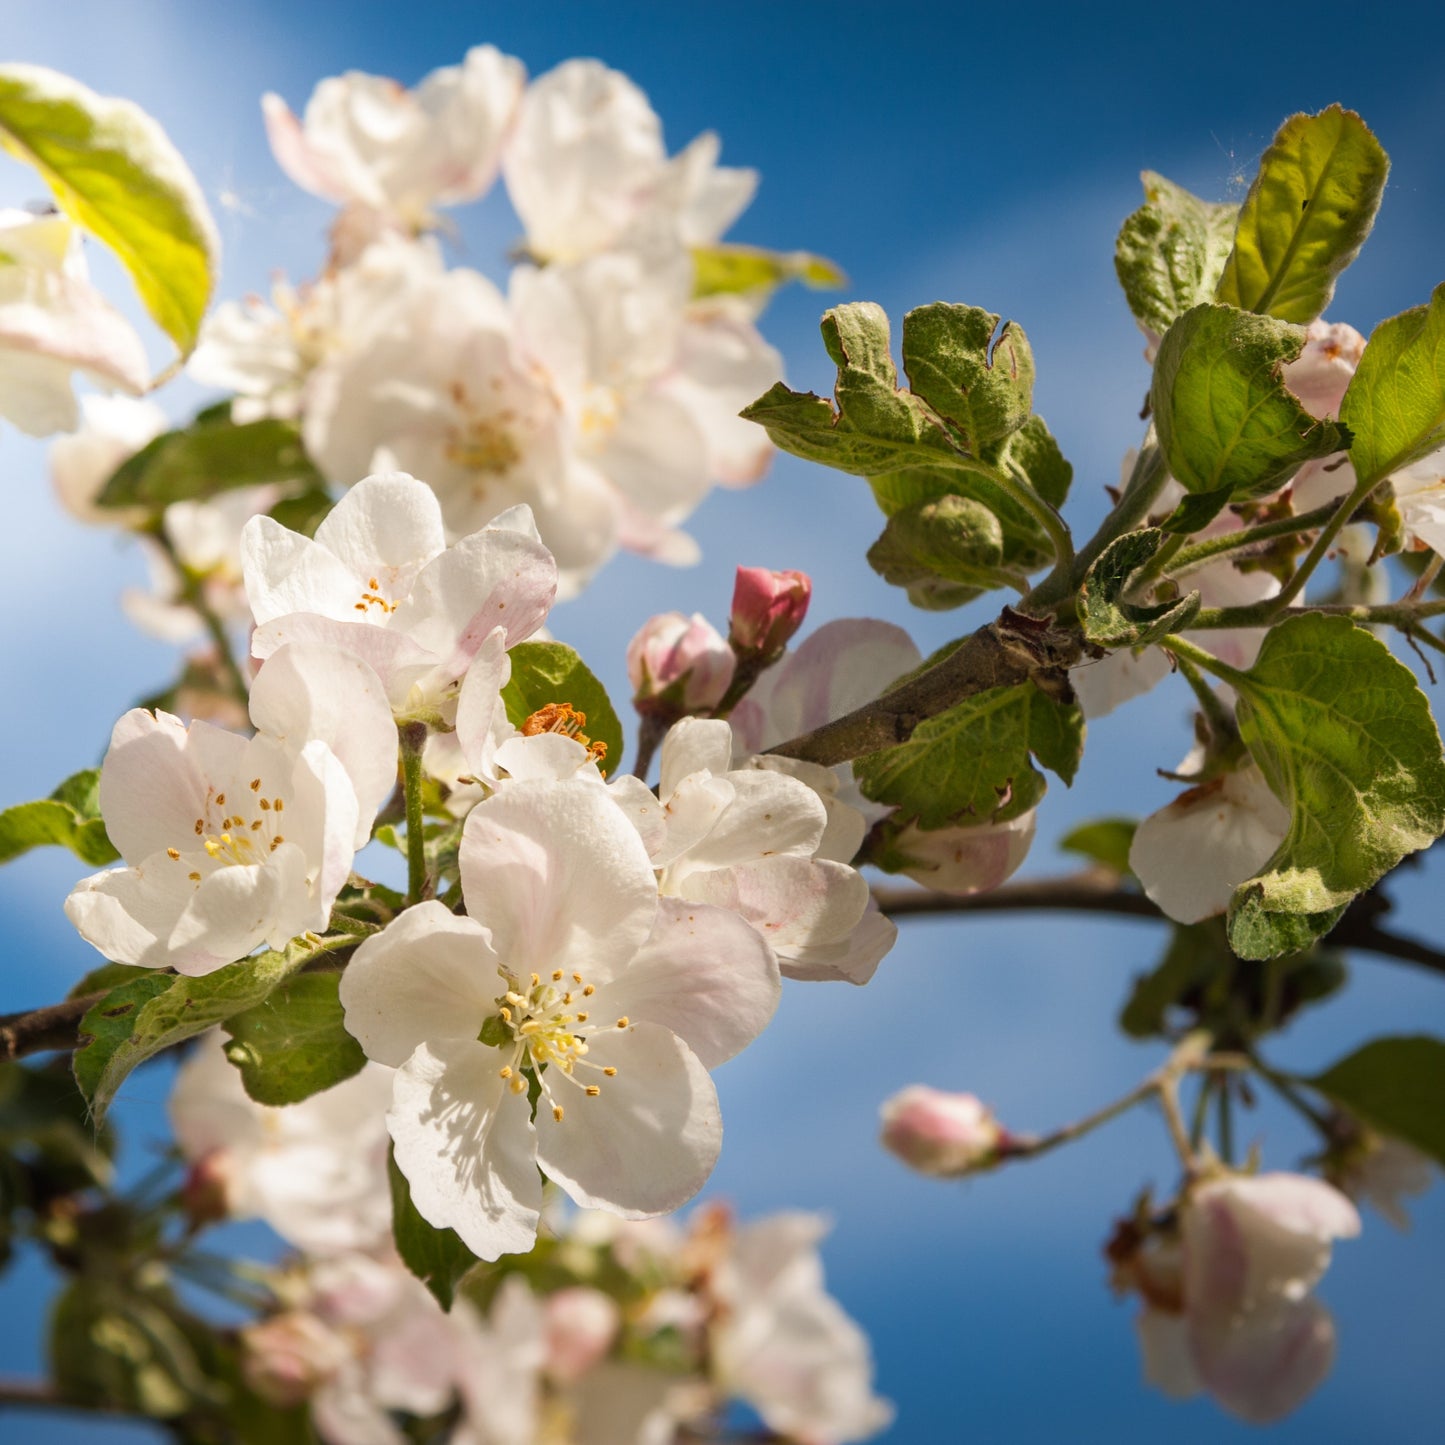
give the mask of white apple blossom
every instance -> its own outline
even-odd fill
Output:
[[[520,350],[549,380],[568,422],[570,448],[611,486],[622,545],[675,565],[697,560],[697,544],[675,528],[689,516],[715,481],[740,487],[758,480],[772,452],[765,431],[736,415],[782,374],[781,359],[746,318],[715,309],[704,315],[690,311],[691,263],[684,251],[650,248],[610,252],[568,265],[516,269],[510,291]]]
[[[872,1393],[872,1359],[867,1337],[825,1289],[817,1244],[829,1226],[818,1215],[781,1213],[738,1230],[712,1276],[711,1287],[721,1306],[709,1335],[715,1379],[722,1390],[750,1402],[771,1429],[812,1445],[841,1445],[870,1438],[892,1422],[893,1406]]]
[[[1283,381],[1311,414],[1317,417],[1337,417],[1344,394],[1363,354],[1367,338],[1347,323],[1330,323],[1317,318],[1306,326],[1304,348],[1296,360],[1285,365],[1282,374]]]
[[[380,675],[395,714],[437,720],[453,709],[459,682],[491,632],[501,628],[507,647],[532,635],[541,624],[555,596],[556,572],[550,555],[536,539],[525,509],[496,518],[493,524],[447,547],[438,500],[427,485],[402,472],[367,477],[344,496],[309,539],[264,516],[249,522],[241,537],[246,589],[256,621],[252,652],[263,659],[290,641],[317,641],[356,653]]]
[[[331,270],[313,282],[296,288],[281,280],[273,285],[270,303],[257,296],[222,303],[207,319],[187,370],[196,381],[236,393],[231,412],[237,423],[268,416],[297,418],[306,410],[311,375],[325,363],[342,357],[393,326],[406,326],[414,299],[445,273],[440,248],[429,238],[412,240],[393,232],[368,245],[350,264]],[[367,467],[336,479],[349,485]]]
[[[363,815],[357,795],[377,796],[378,757],[395,748],[395,731],[376,680],[345,657],[332,667],[294,669],[295,687],[327,689],[325,701],[294,703],[282,713],[343,719],[352,739],[344,747],[357,773],[322,738],[280,740],[263,732],[247,739],[198,720],[187,727],[170,714],[133,709],[117,722],[101,772],[98,796],[110,838],[128,866],[97,873],[79,882],[66,901],[66,913],[83,937],[113,961],[202,976],[249,954],[263,942],[277,949],[304,932],[324,929],[359,842],[369,836],[371,817]]]
[[[459,864],[466,917],[429,902],[409,910],[358,949],[342,980],[347,1026],[373,1058],[398,1068],[388,1123],[417,1210],[433,1224],[452,1228],[484,1259],[532,1247],[542,1201],[538,1166],[579,1203],[639,1218],[676,1207],[694,1194],[710,1172],[721,1142],[716,1097],[707,1071],[749,1043],[771,1017],[779,992],[775,958],[756,933],[726,911],[659,897],[653,871],[636,831],[602,788],[581,779],[573,782],[515,782],[470,812],[464,829]],[[527,1096],[529,1073],[540,1088],[534,1124]]]
[[[900,871],[932,890],[963,896],[988,891],[1005,882],[1022,864],[1033,842],[1036,826],[1036,809],[1031,809],[1014,818],[1001,822],[923,830],[912,821],[890,838],[890,850],[902,865]]]
[[[344,486],[375,470],[399,469],[426,478],[436,493],[451,537],[471,534],[498,513],[520,504],[530,506],[543,539],[557,560],[565,590],[572,593],[617,548],[618,502],[608,482],[574,453],[560,405],[547,378],[517,350],[508,303],[488,280],[460,267],[422,282],[409,291],[403,314],[331,356],[312,372],[307,388],[303,432],[309,453],[330,479]]]
[[[261,100],[268,136],[277,162],[300,187],[326,200],[376,213],[380,221],[414,231],[437,224],[432,208],[476,200],[495,180],[503,145],[523,89],[526,72],[521,62],[488,45],[470,48],[462,64],[435,69],[412,91],[393,80],[355,71],[319,82],[300,122],[278,95],[268,94]]]
[[[390,1237],[391,1211],[387,1179],[388,1137],[384,1118],[391,1091],[391,1071],[370,1061],[354,1077],[287,1107],[269,1107],[252,1100],[242,1086],[240,1071],[226,1059],[223,1036],[217,1031],[204,1036],[176,1076],[167,1111],[180,1149],[192,1167],[202,1167],[210,1180],[220,1184],[227,1213],[237,1219],[261,1218],[292,1246],[317,1255],[372,1248]]]
[[[102,386],[138,395],[149,384],[149,369],[141,339],[116,309],[89,282],[78,229],[60,214],[36,215],[22,210],[0,209],[0,415],[28,435],[40,437],[76,429],[80,414],[72,388],[72,372],[79,371]]]
[[[1190,925],[1225,912],[1236,887],[1255,874],[1280,845],[1290,826],[1290,809],[1274,794],[1260,769],[1251,761],[1191,788],[1141,822],[1130,846],[1130,864],[1148,896],[1173,920]],[[1180,767],[1184,772],[1197,754],[1191,754]]]
[[[717,167],[720,145],[715,134],[703,133],[669,163],[659,120],[642,91],[628,78],[593,59],[569,60],[531,83],[524,94],[503,167],[509,196],[526,229],[529,251],[552,263],[576,260],[617,247],[644,225],[661,229],[678,244],[697,247],[715,242],[750,202],[758,180],[753,170]]]
[[[608,789],[636,824],[657,872],[662,895],[717,905],[741,915],[770,943],[785,976],[810,979],[843,979],[860,985],[868,980],[896,937],[896,927],[870,907],[868,883],[849,864],[866,830],[861,814],[832,798],[831,809],[821,795],[833,781],[829,771],[779,759],[757,759],[755,765],[734,767],[732,731],[726,721],[686,718],[670,729],[662,745],[657,798],[635,777],[618,778]],[[796,774],[810,770],[813,786]]]

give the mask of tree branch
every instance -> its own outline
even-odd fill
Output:
[[[86,1012],[107,996],[104,990],[37,1009],[0,1016],[0,1062],[9,1062],[37,1052],[73,1049],[77,1043],[79,1025]]]
[[[1030,679],[1052,695],[1070,699],[1067,671],[1084,655],[1082,635],[1005,607],[999,619],[963,639],[951,654],[870,703],[811,732],[771,748],[769,752],[829,766],[905,742],[919,724],[971,696],[995,688],[1013,686]]]
[[[1016,912],[1083,912],[1169,923],[1167,916],[1142,893],[1122,885],[1114,872],[1099,867],[1061,876],[1007,883],[992,891],[968,896],[956,896],[912,888],[875,887],[872,894],[880,909],[890,917]],[[1389,907],[1379,895],[1367,893],[1358,896],[1324,942],[1407,963],[1445,977],[1445,951],[1381,927],[1377,920]]]

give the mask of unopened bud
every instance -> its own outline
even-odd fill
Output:
[[[774,571],[740,566],[737,570],[728,641],[738,656],[754,657],[764,666],[780,656],[806,616],[811,596],[811,578],[799,571]]]
[[[892,838],[889,853],[898,863],[898,869],[930,889],[956,895],[969,895],[997,888],[1015,872],[1027,855],[1035,833],[1035,812],[1031,810],[1004,823],[923,829],[910,822]]]
[[[975,1096],[964,1093],[949,1093],[920,1085],[908,1086],[885,1102],[881,1111],[883,1122],[881,1140],[885,1147],[917,1171],[937,1177],[955,1176],[995,1161],[1005,1134],[990,1110]]]
[[[195,1227],[225,1220],[230,1214],[229,1190],[234,1173],[234,1161],[226,1149],[213,1149],[190,1166],[182,1187],[182,1203],[187,1216]]]
[[[674,718],[709,709],[722,700],[732,680],[736,663],[732,650],[711,624],[698,613],[689,618],[675,612],[652,617],[634,636],[627,649],[627,669],[634,692],[634,704],[642,713],[662,713]]]

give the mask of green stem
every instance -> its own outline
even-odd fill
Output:
[[[1216,677],[1233,685],[1248,684],[1249,679],[1246,674],[1221,661],[1212,654],[1176,634],[1171,634],[1162,639],[1161,645],[1165,650],[1174,654],[1177,659],[1191,663]]]
[[[1345,616],[1364,625],[1389,625],[1408,630],[1417,627],[1420,622],[1445,613],[1445,598],[1421,602],[1402,602],[1373,605],[1357,604],[1307,604],[1288,609],[1284,615],[1294,616],[1312,613],[1323,615]],[[1190,630],[1267,626],[1281,618],[1271,599],[1264,602],[1243,606],[1223,608],[1202,608],[1188,623]]]
[[[1199,669],[1191,659],[1176,652],[1175,659],[1180,672],[1193,691],[1215,739],[1222,741],[1238,740],[1238,728],[1232,710],[1226,706],[1215,691],[1209,686]]]
[[[1330,1120],[1302,1096],[1288,1077],[1277,1072],[1256,1055],[1251,1055],[1255,1068],[1278,1095],[1327,1138],[1332,1136],[1334,1131]]]
[[[406,810],[408,877],[407,904],[415,904],[430,895],[426,869],[422,786],[423,780],[422,753],[427,737],[427,728],[424,723],[407,722],[399,728],[401,761]]]
[[[1198,542],[1179,551],[1174,560],[1170,575],[1181,576],[1220,556],[1270,540],[1312,530],[1327,523],[1337,510],[1332,503],[1309,512],[1268,522]]]
[[[1356,511],[1368,498],[1378,484],[1377,480],[1358,482],[1355,488],[1338,505],[1294,575],[1272,602],[1273,611],[1277,614],[1289,606],[1302,590],[1306,582],[1326,556],[1339,533]]]
[[[1166,465],[1151,424],[1121,497],[1090,540],[1074,558],[1067,572],[1056,566],[1041,583],[1025,596],[1020,605],[1021,610],[1037,614],[1057,606],[1083,579],[1091,565],[1113,540],[1136,527],[1146,519],[1167,479]]]
[[[1225,1076],[1219,1079],[1218,1100],[1219,1149],[1222,1161],[1227,1165],[1232,1165],[1234,1156],[1232,1104],[1230,1082],[1229,1077]]]
[[[1034,1157],[1081,1138],[1148,1099],[1158,1091],[1157,1081],[1151,1077],[1140,1084],[1118,1099],[1079,1120],[1041,1136],[1011,1137],[1003,1152],[1003,1157],[1007,1159]]]
[[[1055,554],[1055,566],[1041,587],[1024,594],[1024,602],[1033,604],[1040,591],[1048,586],[1052,578],[1061,577],[1065,582],[1073,576],[1075,556],[1070,529],[1056,509],[1024,482],[1010,474],[1006,468],[991,467],[970,460],[969,469],[982,473],[1021,507],[1030,513],[1049,537]]]

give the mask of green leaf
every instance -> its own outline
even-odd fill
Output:
[[[149,314],[175,343],[183,358],[193,350],[214,283],[219,247],[216,229],[194,177],[158,124],[131,101],[100,96],[68,77],[36,65],[0,65],[0,146],[39,171],[65,213],[111,248],[126,267]]]
[[[1066,834],[1059,842],[1060,849],[1083,857],[1123,876],[1131,874],[1129,855],[1138,820],[1122,818],[1106,818],[1079,825]]]
[[[904,317],[902,341],[903,364],[912,392],[950,423],[969,456],[984,457],[989,447],[1017,431],[1031,415],[1035,368],[1031,350],[1022,328],[1009,321],[999,332],[1000,317],[981,308],[939,302],[912,310]]]
[[[1341,404],[1341,419],[1354,435],[1349,455],[1360,482],[1373,483],[1405,467],[1445,445],[1445,285],[1435,287],[1430,302],[1383,321],[1373,331]]]
[[[1230,489],[1226,486],[1218,491],[1194,494],[1186,494],[1169,516],[1159,523],[1160,529],[1172,535],[1190,536],[1203,530],[1229,503],[1231,498]]]
[[[240,1071],[246,1094],[263,1105],[276,1106],[296,1103],[358,1074],[367,1060],[361,1046],[345,1030],[339,994],[340,972],[299,974],[275,989],[260,1005],[229,1017],[223,1026],[233,1042],[226,1047],[227,1056]]]
[[[782,252],[744,245],[720,243],[693,249],[694,273],[694,297],[701,298],[718,295],[740,295],[768,297],[784,284],[798,280],[811,289],[837,289],[847,285],[847,277],[836,264],[826,258],[803,251]]]
[[[60,1294],[51,1310],[48,1349],[56,1387],[63,1400],[80,1406],[120,1410],[162,1420],[180,1415],[213,1393],[184,1330],[165,1308],[138,1290],[106,1277],[79,1276]]]
[[[1426,700],[1413,675],[1374,635],[1343,617],[1308,614],[1287,619],[1270,630],[1250,671],[1229,677],[1239,695],[1236,710],[1242,737],[1275,793],[1292,809],[1289,833],[1258,874],[1238,887],[1230,908],[1229,937],[1238,955],[1263,959],[1301,948],[1331,927],[1350,900],[1445,831],[1445,754]]]
[[[1125,220],[1115,244],[1115,269],[1133,315],[1147,329],[1162,336],[1179,316],[1197,304],[1212,300],[1232,245],[1239,206],[1205,202],[1157,173],[1146,171],[1141,174],[1146,203]]]
[[[1285,122],[1265,154],[1240,214],[1233,247],[1218,287],[1218,301],[1303,325],[1323,314],[1333,294],[1336,278],[1355,257],[1373,225],[1390,164],[1377,139],[1357,114],[1336,104],[1315,115],[1296,114]]]
[[[297,940],[282,951],[270,951],[242,960],[198,979],[146,971],[133,981],[116,988],[86,1014],[80,1024],[81,1042],[73,1056],[74,1075],[97,1121],[102,1120],[123,1080],[134,1068],[158,1053],[263,1002],[274,989],[311,960],[338,945]]]
[[[1013,585],[1023,590],[1023,576],[1003,570],[1003,531],[997,516],[980,502],[951,493],[934,500],[916,503],[891,515],[883,533],[867,554],[870,565],[890,584],[907,588],[913,604],[935,610],[958,606],[1000,585]]]
[[[1045,790],[1045,780],[1032,763],[1031,754],[1070,782],[1077,766],[1083,743],[1083,718],[1076,705],[1056,703],[1029,680],[1011,687],[995,688],[975,695],[918,725],[906,743],[855,759],[854,770],[866,797],[899,807],[899,822],[916,821],[927,830],[971,818],[980,822],[1012,819],[1038,803]]]
[[[1308,1082],[1328,1098],[1341,1105],[1378,1132],[1411,1144],[1445,1167],[1445,1042],[1424,1035],[1382,1037],[1367,1044]]]
[[[1191,1003],[1199,1005],[1204,988],[1230,967],[1231,961],[1217,918],[1199,924],[1174,926],[1164,958],[1151,972],[1138,976],[1118,1019],[1122,1030],[1128,1036],[1141,1039],[1167,1035],[1170,1031],[1169,1010]]]
[[[1166,535],[1158,529],[1146,529],[1124,534],[1108,546],[1091,567],[1080,589],[1080,613],[1086,638],[1100,646],[1110,648],[1145,646],[1187,626],[1200,607],[1200,594],[1196,591],[1175,601],[1152,604],[1130,603],[1123,598],[1130,577],[1156,555]]]
[[[333,508],[335,504],[329,493],[322,487],[314,486],[297,495],[282,498],[270,510],[267,515],[287,529],[308,537],[313,537],[317,528]]]
[[[38,846],[56,845],[68,848],[91,867],[100,867],[117,860],[120,856],[108,838],[97,806],[98,770],[86,770],[63,781],[48,799],[13,806],[0,813],[0,864],[6,863]]]
[[[557,642],[524,642],[510,650],[511,678],[501,694],[509,721],[520,728],[528,717],[547,705],[565,703],[585,715],[586,736],[593,742],[605,743],[606,751],[599,762],[603,773],[612,773],[620,763],[624,745],[622,727],[602,684],[582,661],[574,649]]]
[[[229,489],[266,484],[299,484],[312,493],[324,489],[324,481],[306,454],[295,422],[271,417],[238,425],[223,417],[213,417],[161,434],[122,464],[105,485],[96,500],[100,506],[122,508],[145,506],[159,509],[179,500],[209,498]]]
[[[412,1201],[408,1182],[396,1163],[393,1149],[389,1156],[388,1168],[393,1212],[393,1232],[398,1254],[414,1275],[422,1281],[444,1309],[450,1311],[457,1287],[466,1275],[479,1261],[452,1228],[436,1228],[422,1217]]]
[[[1305,340],[1302,328],[1226,306],[1205,304],[1188,311],[1172,326],[1161,342],[1151,390],[1152,409],[1171,474],[1191,493],[1227,492],[1235,500],[1262,496],[1277,488],[1308,460],[1342,450],[1348,445],[1348,432],[1338,424],[1311,417],[1281,379],[1283,365],[1299,356]]]
[[[888,318],[874,303],[851,303],[826,311],[821,324],[825,345],[838,370],[833,403],[811,393],[796,393],[780,382],[740,414],[764,426],[775,445],[791,454],[870,478],[930,461],[955,463],[959,456],[940,418],[907,390],[900,390],[891,354]]]

